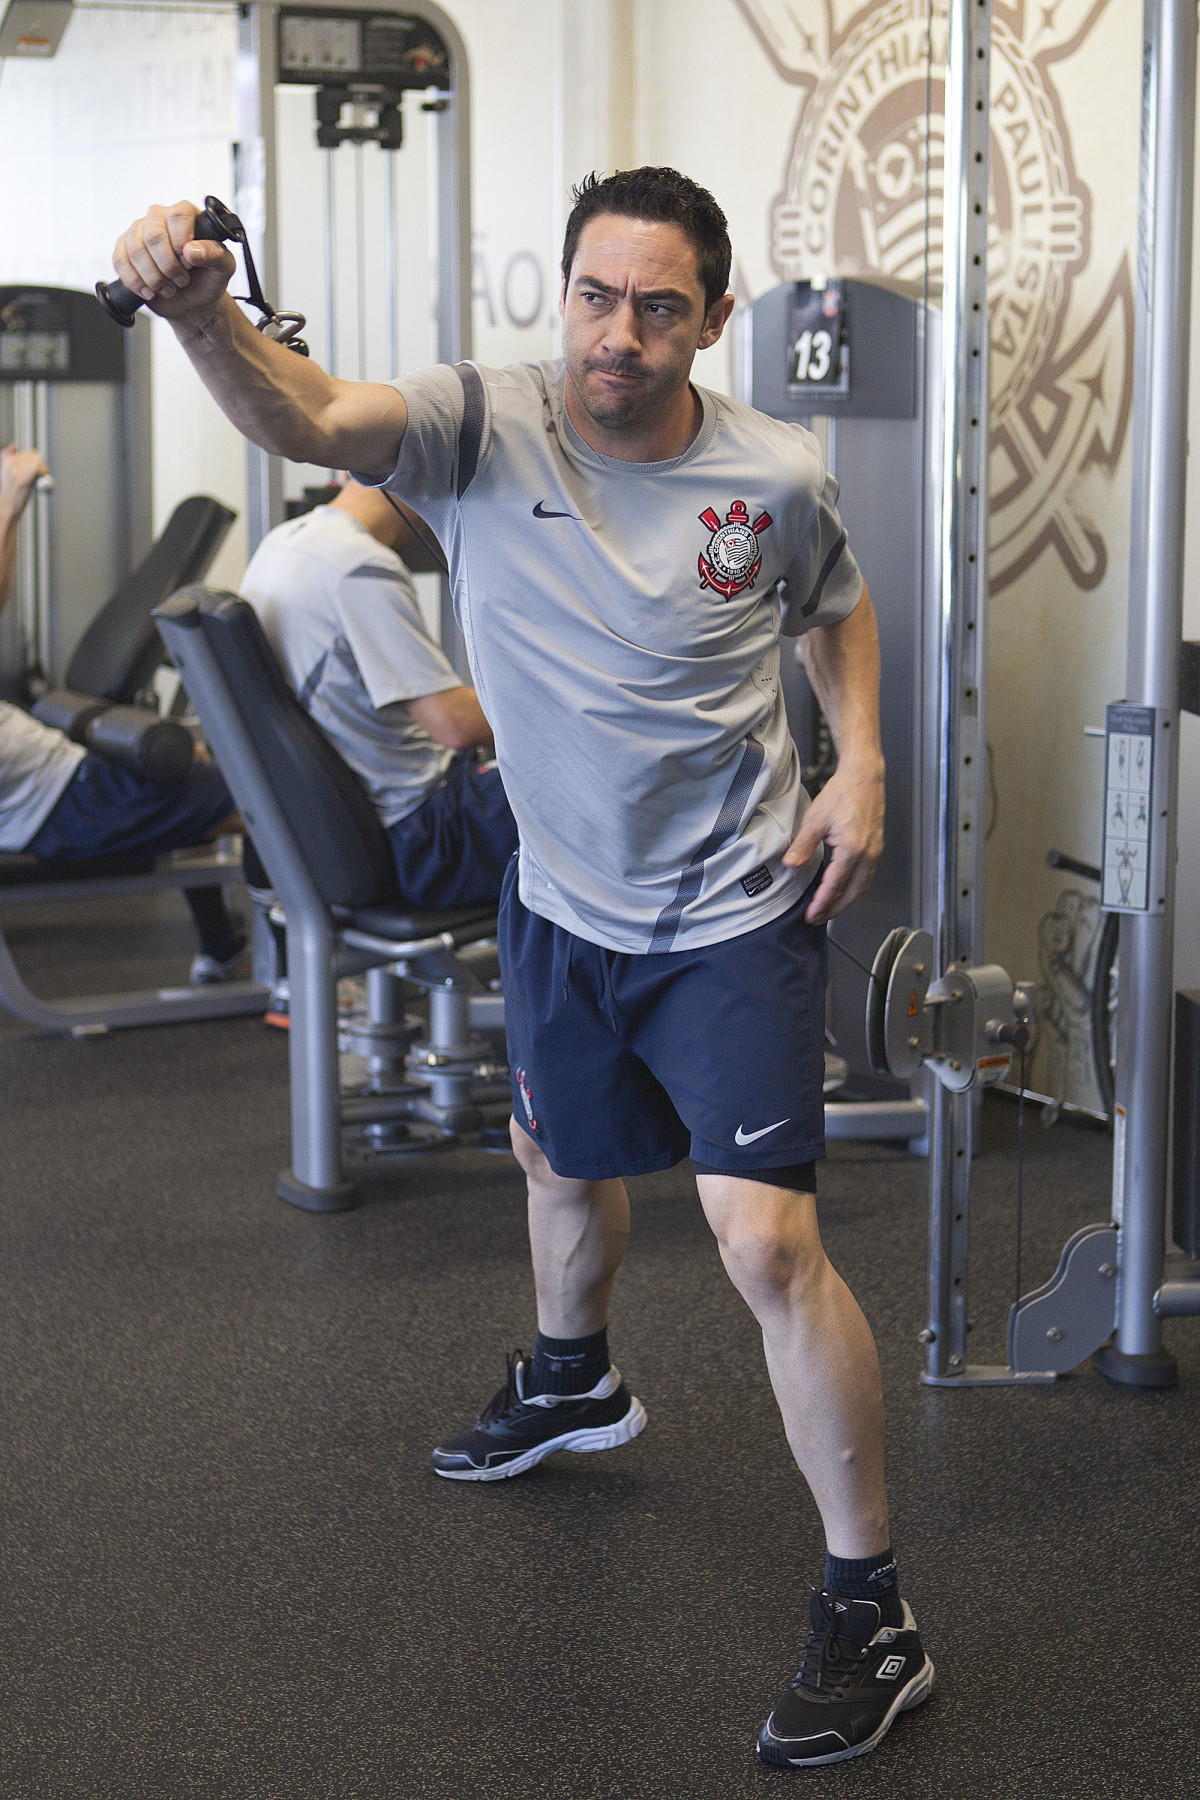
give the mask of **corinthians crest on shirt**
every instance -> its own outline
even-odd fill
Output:
[[[757,536],[772,523],[771,515],[764,510],[751,522],[745,501],[737,500],[732,505],[723,524],[713,507],[706,508],[698,517],[711,533],[707,547],[697,557],[701,588],[709,587],[728,599],[751,586],[759,574],[762,558]]]

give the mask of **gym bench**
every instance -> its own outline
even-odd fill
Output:
[[[0,853],[0,1005],[38,1029],[75,1036],[97,1035],[118,1028],[263,1013],[270,989],[253,981],[158,989],[46,1001],[32,994],[19,974],[3,932],[4,916],[25,907],[52,899],[88,901],[177,889],[240,884],[244,878],[240,848],[225,847],[228,842],[175,853],[155,860],[113,857],[73,863],[47,861],[24,853]]]
[[[496,909],[487,906],[437,911],[414,909],[401,898],[390,844],[365,788],[299,704],[284,678],[252,608],[236,596],[195,586],[183,589],[155,613],[158,628],[254,843],[247,860],[250,892],[261,913],[285,926],[290,1002],[291,1167],[278,1180],[279,1197],[312,1211],[342,1211],[360,1197],[345,1171],[348,1150],[362,1166],[456,1141],[466,1132],[502,1130],[511,1109],[507,1069],[475,1027],[498,1031],[503,1022],[501,997],[488,991],[472,964],[488,950],[496,934]],[[367,1081],[356,1090],[342,1091],[336,981],[367,970],[368,1007],[365,1021],[343,1028],[343,1045],[366,1056]],[[420,1019],[405,1014],[406,981],[430,995],[429,1035],[419,1041]]]

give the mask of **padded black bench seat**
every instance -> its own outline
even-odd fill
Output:
[[[335,906],[331,910],[341,926],[395,942],[417,942],[448,934],[460,945],[494,935],[496,923],[495,908],[477,907],[430,910],[414,909],[402,901],[392,903],[348,908]]]
[[[69,860],[40,858],[27,853],[0,852],[0,887],[23,886],[34,883],[50,885],[57,883],[109,877],[143,875],[152,872],[156,865],[155,858],[113,856],[73,861]]]
[[[101,608],[82,635],[61,680],[62,687],[115,704],[134,704],[163,660],[163,650],[153,619],[153,610],[184,584],[202,581],[236,518],[236,513],[209,495],[193,495],[180,502],[142,561]]]

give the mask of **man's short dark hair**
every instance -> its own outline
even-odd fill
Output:
[[[732,256],[726,216],[712,195],[699,184],[670,167],[645,166],[603,177],[593,172],[571,190],[574,204],[566,225],[562,258],[564,286],[568,282],[583,226],[591,219],[605,213],[642,220],[677,224],[687,233],[696,250],[699,276],[704,288],[706,310],[727,292]]]

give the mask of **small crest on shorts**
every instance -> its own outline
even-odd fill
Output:
[[[701,588],[710,587],[728,599],[752,585],[759,573],[762,558],[757,536],[772,523],[772,516],[764,510],[751,522],[745,501],[737,500],[732,505],[723,524],[713,507],[706,508],[698,517],[711,533],[707,548],[698,556],[698,567]]]
[[[522,1068],[515,1068],[514,1074],[521,1097],[530,1130],[536,1132],[538,1128],[536,1119],[534,1115],[532,1095],[527,1080],[525,1072]]]

